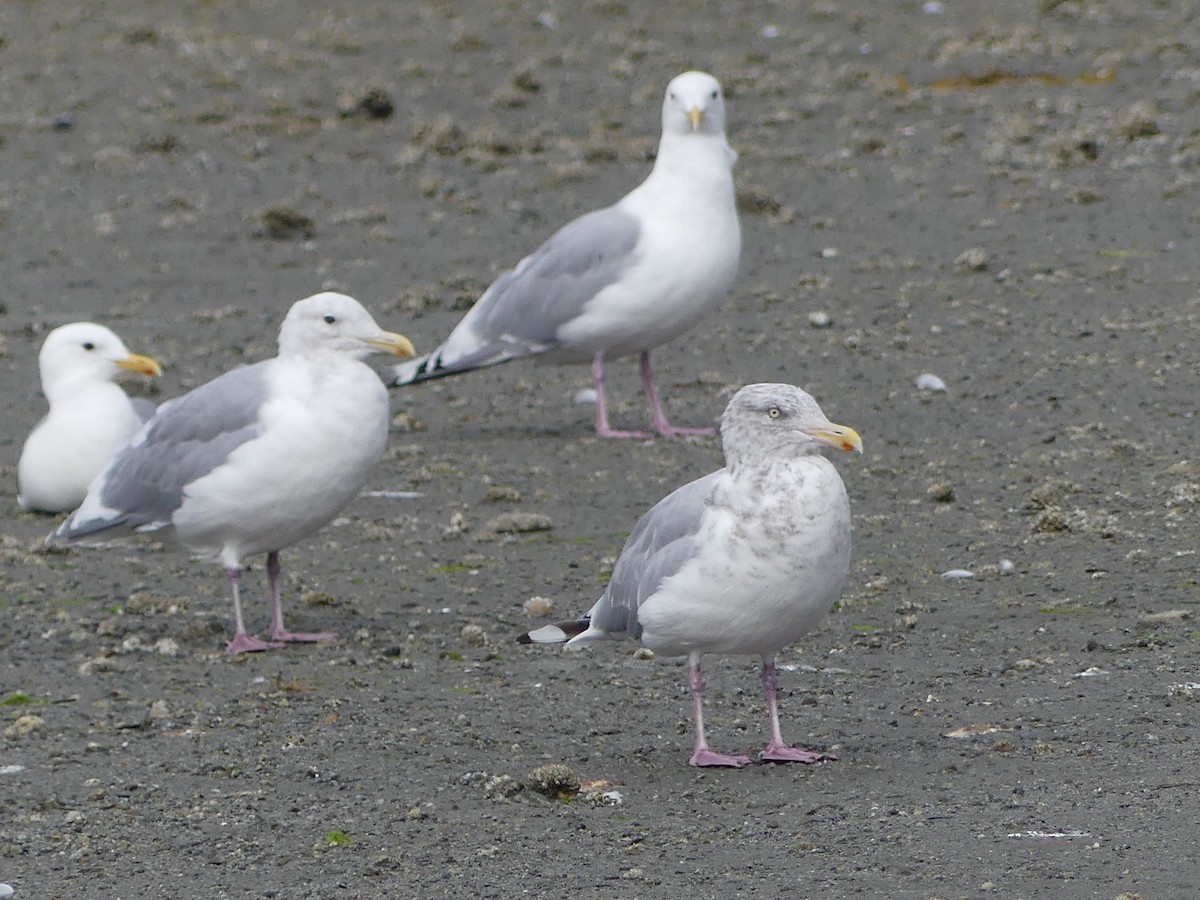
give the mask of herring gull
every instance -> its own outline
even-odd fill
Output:
[[[122,369],[154,377],[162,373],[160,365],[153,358],[130,353],[120,338],[108,328],[91,322],[76,322],[53,329],[42,345],[38,359],[41,383],[50,410],[27,437],[18,464],[18,503],[22,509],[54,513],[70,511],[81,503],[93,478],[105,467],[115,450],[126,443],[154,412],[154,404],[144,399],[132,399],[112,381]]]
[[[782,739],[777,712],[775,654],[816,627],[831,609],[847,577],[851,552],[850,509],[843,483],[834,466],[819,451],[826,446],[862,452],[862,442],[854,429],[829,422],[810,394],[788,384],[755,384],[742,388],[729,402],[720,423],[726,467],[677,489],[644,515],[626,541],[605,592],[591,610],[577,620],[544,626],[519,637],[521,643],[561,643],[571,647],[606,638],[632,637],[661,655],[688,655],[696,741],[691,766],[744,766],[748,757],[714,752],[706,740],[701,709],[705,680],[699,663],[704,652],[760,655],[770,734],[760,759],[775,762],[813,762],[829,756],[788,746]]]
[[[604,361],[636,353],[657,434],[713,433],[709,430],[672,427],[664,413],[650,360],[651,350],[679,336],[713,311],[734,280],[739,262],[741,243],[731,171],[736,155],[726,141],[724,99],[720,83],[706,73],[692,71],[676,76],[667,87],[662,109],[662,134],[654,167],[644,182],[615,204],[573,220],[491,285],[443,343],[431,353],[394,367],[392,383],[402,385],[489,366],[529,355],[551,363],[589,363],[596,395],[595,431],[602,437],[649,437],[646,433],[615,430],[609,426],[605,389]]]
[[[414,352],[406,337],[383,331],[357,300],[328,291],[294,303],[280,327],[277,357],[233,370],[164,405],[93,482],[82,505],[47,539],[47,543],[90,542],[132,532],[167,532],[198,555],[219,561],[226,568],[234,605],[235,634],[227,649],[231,652],[267,650],[288,641],[335,640],[331,633],[291,633],[283,625],[279,579],[279,551],[315,533],[358,493],[385,447],[389,421],[388,395],[381,379],[362,360],[377,349],[406,357]],[[266,552],[272,611],[267,641],[248,634],[243,622],[239,590],[243,558]]]

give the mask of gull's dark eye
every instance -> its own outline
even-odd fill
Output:
[[[717,90],[713,90],[711,94],[711,99],[715,100],[717,99],[719,95],[719,91]]]
[[[669,97],[672,101],[676,100],[676,96],[674,92],[669,92]]]
[[[334,324],[336,321],[336,317],[332,314],[326,314],[324,317],[324,321],[328,324]]]
[[[779,418],[782,414],[781,410],[777,406],[772,406],[767,410],[767,414],[770,418],[775,419]]]
[[[91,342],[86,342],[81,346],[87,351],[91,351],[95,349],[95,344]]]

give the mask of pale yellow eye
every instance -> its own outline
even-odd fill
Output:
[[[770,418],[774,419],[778,418],[782,415],[781,410],[777,407],[772,407],[768,409],[767,413]]]

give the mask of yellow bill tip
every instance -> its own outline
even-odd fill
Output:
[[[153,377],[161,375],[162,371],[161,365],[152,357],[131,353],[128,357],[114,361],[116,365],[122,369]]]
[[[385,332],[375,337],[366,339],[366,343],[373,348],[385,352],[402,357],[412,357],[415,353],[415,348],[407,337],[397,333]]]
[[[694,131],[698,129],[704,116],[703,111],[698,107],[693,106],[687,110],[686,115]]]
[[[854,451],[861,454],[863,450],[862,440],[857,432],[849,426],[831,424],[827,427],[813,430],[810,434],[817,441],[837,448],[847,452]]]

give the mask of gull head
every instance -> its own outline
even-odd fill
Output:
[[[664,133],[723,135],[725,128],[724,96],[720,83],[710,75],[697,71],[689,71],[677,76],[668,84],[663,102],[662,125]]]
[[[738,391],[730,401],[722,417],[721,428],[727,463],[779,454],[791,455],[816,453],[826,446],[846,451],[862,452],[862,440],[853,428],[830,422],[811,395],[797,387],[784,384],[761,383],[747,386]]]
[[[49,398],[59,386],[69,389],[71,385],[113,380],[121,369],[151,376],[162,374],[160,364],[150,357],[130,353],[120,338],[108,328],[91,322],[76,322],[54,329],[47,337],[39,353],[39,367],[44,391]]]
[[[294,303],[281,325],[278,342],[280,354],[326,352],[342,354],[361,359],[376,351],[388,352],[398,356],[411,356],[415,351],[410,341],[402,335],[382,330],[363,306],[351,297],[333,292],[323,292]]]

